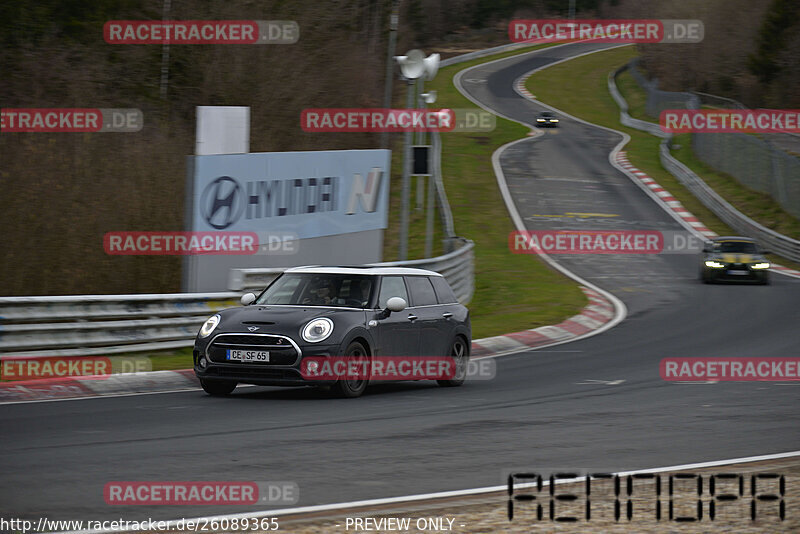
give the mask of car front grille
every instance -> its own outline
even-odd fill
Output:
[[[207,347],[207,355],[210,361],[217,363],[236,364],[246,366],[259,366],[292,365],[298,360],[299,352],[289,339],[283,336],[267,334],[218,334]],[[229,349],[250,350],[264,350],[269,351],[269,362],[245,362],[227,360],[227,353]]]
[[[240,378],[243,376],[253,379],[268,380],[301,380],[302,378],[299,372],[292,369],[281,369],[271,368],[261,365],[256,365],[247,369],[245,374],[241,368],[223,367],[210,367],[205,376],[210,376],[224,378]]]

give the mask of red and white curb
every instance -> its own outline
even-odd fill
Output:
[[[200,388],[199,382],[190,368],[184,370],[118,374],[112,375],[43,379],[0,383],[0,404],[23,402],[71,399],[93,397],[130,395],[148,393],[159,393]]]
[[[21,381],[0,383],[0,404],[129,395],[196,390],[201,386],[192,369],[170,371],[160,371],[99,376],[88,376]],[[472,341],[471,356],[477,358],[501,356],[574,340],[605,325],[615,317],[614,304],[596,290],[581,286],[590,303],[578,314],[558,324]]]
[[[592,289],[582,286],[580,287],[589,300],[589,304],[578,314],[556,325],[545,326],[498,336],[480,339],[473,341],[472,346],[471,356],[477,358],[504,355],[555,344],[573,340],[585,334],[598,329],[613,319],[615,315],[615,308],[612,302],[600,293]]]
[[[713,238],[719,235],[708,228],[694,215],[685,208],[673,195],[645,173],[631,164],[628,159],[624,151],[618,151],[616,157],[616,162],[644,186],[650,190],[661,202],[666,209],[676,215],[689,226],[693,228],[696,232],[707,238]],[[770,269],[794,277],[800,277],[800,271],[795,270],[784,266],[772,263]]]
[[[472,347],[472,356],[476,358],[485,358],[511,354],[537,348],[565,343],[601,333],[622,321],[627,313],[624,303],[611,293],[580,277],[545,254],[538,256],[554,269],[579,283],[590,302],[579,314],[568,319],[557,325],[547,326],[474,341]],[[521,138],[499,147],[492,155],[492,163],[500,191],[507,209],[516,229],[522,233],[527,229],[510,193],[503,169],[500,163],[500,155],[508,148],[527,139]],[[498,62],[505,61],[510,58],[501,58],[477,65],[458,72],[452,80],[461,94],[477,106],[491,113],[531,128],[530,136],[542,135],[532,125],[507,116],[477,100],[465,91],[461,83],[462,77],[472,69]],[[535,71],[531,71],[517,79],[514,84],[515,89],[525,97],[540,104],[524,85],[524,80]],[[591,51],[576,57],[595,53]],[[563,62],[573,58],[568,58],[555,63]],[[536,50],[528,53],[537,53],[541,50]]]
[[[530,99],[535,100],[536,98],[525,86],[523,79],[517,80],[516,88],[517,92],[521,93],[521,94]]]

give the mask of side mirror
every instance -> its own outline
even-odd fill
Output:
[[[256,295],[253,293],[246,293],[241,297],[240,301],[243,306],[247,306],[253,303],[256,299]]]
[[[407,303],[403,298],[399,297],[390,297],[387,302],[387,309],[392,312],[399,312],[403,310],[407,307]]]
[[[713,244],[709,242],[705,242],[703,246],[703,252],[712,252],[713,250]]]
[[[771,251],[763,249],[760,250],[761,254],[764,255],[771,254]]]

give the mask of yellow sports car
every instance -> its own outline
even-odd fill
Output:
[[[746,237],[728,236],[715,238],[705,244],[700,269],[700,278],[705,283],[721,281],[742,282],[751,282],[763,284],[769,284],[769,270],[770,264],[764,255],[769,252],[760,249],[754,240]]]

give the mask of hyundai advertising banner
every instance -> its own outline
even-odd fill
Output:
[[[344,150],[339,151],[323,151],[211,155],[195,157],[191,230],[197,232],[218,231],[235,232],[255,232],[264,243],[272,236],[291,236],[297,240],[387,228],[390,150]]]

